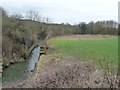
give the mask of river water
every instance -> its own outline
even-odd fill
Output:
[[[33,71],[35,68],[35,66],[39,58],[40,52],[40,46],[36,46],[38,47],[35,47],[31,53],[30,58],[29,56],[28,60],[25,61],[27,62],[22,62],[11,65],[3,71],[3,75],[2,80],[3,85],[6,84],[20,80],[19,81],[29,78],[28,77],[28,72]]]

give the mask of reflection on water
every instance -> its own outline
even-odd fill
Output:
[[[3,79],[2,77],[3,84],[5,84],[12,81],[21,80],[25,79],[25,75],[26,77],[25,72],[27,69],[27,62],[23,62],[21,63],[17,63],[10,66],[3,71]]]
[[[2,77],[3,84],[8,84],[6,83],[12,82],[18,80],[16,81],[26,79],[28,76],[26,72],[27,71],[36,69],[35,68],[35,63],[37,63],[39,57],[40,51],[40,46],[38,46],[35,48],[34,49],[31,54],[29,60],[28,58],[27,62],[23,62],[14,64],[5,69],[3,73],[3,79]]]
[[[35,48],[32,52],[31,56],[29,60],[28,69],[28,71],[33,71],[39,58],[40,52],[40,46],[39,46]]]

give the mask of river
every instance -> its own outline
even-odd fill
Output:
[[[28,72],[34,71],[35,67],[40,55],[40,46],[36,46],[31,53],[27,61],[26,59],[26,62],[22,62],[11,65],[3,71],[3,75],[2,80],[3,85],[4,85],[20,80],[18,81],[24,80],[28,78]]]

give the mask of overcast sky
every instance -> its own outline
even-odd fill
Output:
[[[10,14],[14,13],[25,15],[26,12],[32,9],[37,11],[43,16],[48,17],[52,19],[52,22],[57,23],[68,23],[73,24],[81,22],[97,21],[100,20],[113,20],[118,21],[118,1],[120,0],[0,0],[0,6],[1,6]]]

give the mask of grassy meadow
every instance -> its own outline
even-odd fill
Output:
[[[84,60],[92,62],[98,66],[103,67],[104,69],[109,67],[109,68],[113,73],[113,71],[117,71],[118,61],[118,41],[117,37],[101,38],[92,38],[88,37],[88,40],[85,36],[85,39],[77,38],[79,39],[74,39],[74,37],[70,39],[68,36],[68,38],[64,37],[66,38],[58,38],[60,37],[52,39],[51,40],[50,42],[55,46],[53,47],[57,48],[63,55],[68,56],[72,56],[79,59],[80,60]]]

